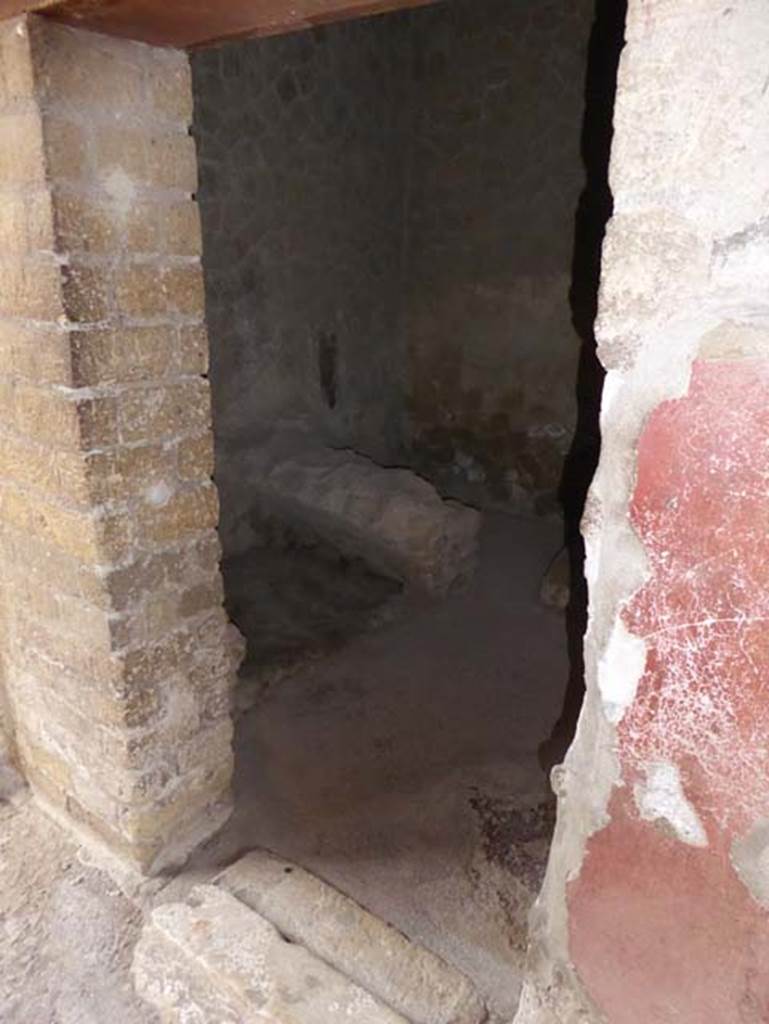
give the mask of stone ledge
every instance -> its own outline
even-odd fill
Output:
[[[223,890],[208,885],[195,888],[185,903],[167,904],[156,909],[135,950],[133,971],[137,992],[157,1009],[167,1023],[195,1020],[199,1024],[340,1024],[346,1020],[358,1024],[410,1024],[301,946],[287,942],[269,922]]]
[[[367,911],[352,899],[298,866],[265,852],[257,851],[245,856],[220,875],[215,882],[267,919],[288,939],[305,947],[401,1014],[413,1024],[479,1024],[486,1019],[485,1007],[470,981],[461,973],[430,951],[414,943],[398,930]]]
[[[455,501],[444,501],[432,485],[409,470],[384,468],[353,451],[329,448],[300,433],[286,431],[245,455],[237,471],[252,489],[255,516],[276,520],[301,533],[322,538],[348,556],[359,557],[381,574],[401,581],[417,591],[441,596],[471,578],[476,568],[480,513]]]

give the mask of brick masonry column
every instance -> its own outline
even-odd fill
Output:
[[[38,797],[56,814],[150,873],[173,862],[219,827],[228,815],[232,764],[229,698],[235,659],[222,604],[207,365],[194,142],[188,132],[192,100],[186,55],[74,30],[32,17],[0,25],[0,522],[6,703],[19,764]]]

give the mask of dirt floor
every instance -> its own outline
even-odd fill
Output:
[[[494,516],[484,525],[482,569],[469,590],[433,606],[403,607],[401,618],[343,644],[272,688],[238,724],[235,815],[220,835],[200,851],[182,874],[156,892],[149,889],[128,901],[104,873],[84,864],[76,846],[26,800],[0,808],[0,1021],[4,1024],[150,1024],[156,1018],[132,996],[128,967],[143,908],[176,898],[250,847],[263,846],[303,864],[468,973],[488,1000],[497,1022],[511,1021],[518,998],[527,913],[543,875],[554,808],[537,754],[560,709],[568,672],[564,617],[541,606],[537,597],[541,578],[560,541],[559,524]]]
[[[4,1024],[155,1024],[157,1017],[134,995],[129,972],[132,951],[141,927],[142,913],[123,895],[107,874],[82,862],[80,849],[32,803],[28,796],[23,796],[16,805],[0,805],[0,1021]]]

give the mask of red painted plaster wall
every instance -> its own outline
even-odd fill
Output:
[[[731,844],[769,814],[769,361],[758,359],[701,361],[695,364],[688,396],[662,404],[647,421],[640,443],[631,519],[648,555],[649,578],[623,613],[628,630],[646,640],[647,660],[636,698],[617,729],[622,785],[615,790],[610,807],[611,824],[591,838],[581,873],[569,889],[571,956],[582,981],[611,1024],[756,1024],[769,1021],[769,916],[738,877],[730,860]],[[642,820],[633,797],[634,787],[645,782],[647,764],[670,762],[679,769],[683,790],[707,834],[707,847],[687,845],[662,822]]]

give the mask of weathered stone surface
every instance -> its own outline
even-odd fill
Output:
[[[14,320],[0,320],[0,366],[4,367],[6,372],[11,369],[15,379],[31,383],[68,385],[72,382],[69,374],[70,360],[68,333],[58,324],[40,324]],[[2,416],[7,418],[7,411]]]
[[[99,37],[30,17],[0,27],[0,183],[0,433],[0,544],[3,554],[2,631],[4,682],[16,737],[8,737],[38,798],[58,817],[147,872],[181,862],[194,845],[220,827],[230,811],[228,788],[232,767],[229,698],[237,651],[228,640],[215,534],[218,500],[212,481],[207,366],[197,210],[191,196],[196,178],[194,148],[186,127],[191,105],[186,56]]]
[[[0,183],[3,187],[14,186],[27,186],[37,183],[41,185],[45,182],[45,168],[43,160],[43,147],[40,116],[33,108],[22,112],[4,113],[0,115],[0,130],[3,136],[3,145],[0,149]]]
[[[327,448],[298,433],[285,433],[247,454],[244,461],[263,515],[274,516],[295,527],[316,533],[348,554],[361,557],[375,569],[428,593],[442,594],[471,577],[475,567],[480,519],[479,512],[455,502],[443,501],[432,486],[408,470],[386,469],[355,453]]]
[[[769,923],[755,869],[761,870],[767,801],[767,592],[766,495],[769,380],[766,343],[769,236],[766,230],[767,159],[766,66],[760,57],[769,45],[769,18],[761,0],[723,6],[712,0],[630,0],[615,114],[611,177],[615,216],[607,237],[597,335],[607,374],[601,419],[602,455],[583,525],[591,599],[585,650],[587,694],[575,741],[555,779],[559,797],[558,822],[545,885],[533,915],[530,972],[516,1024],[634,1024],[655,1019],[689,1024],[763,1018],[769,1001]]]
[[[23,256],[1,253],[0,258],[0,316],[25,318],[44,321],[55,321],[61,312],[60,269],[52,255],[39,253]]]
[[[27,45],[27,37],[23,27],[24,22],[18,19],[4,20],[0,26],[0,109],[13,105],[23,100],[32,101],[34,96],[34,80]]]
[[[486,1017],[485,1007],[469,980],[432,953],[410,941],[406,936],[368,912],[354,901],[298,866],[264,852],[252,852],[218,876],[217,883],[272,923],[284,937],[308,948],[317,956],[400,1013],[413,1024],[480,1024]]]
[[[0,660],[0,802],[11,799],[23,785],[23,781],[14,762],[11,738],[13,734],[12,724],[9,717],[6,701],[2,664]]]
[[[200,268],[197,264],[164,266],[159,267],[153,263],[137,263],[126,267],[116,275],[116,301],[119,312],[128,317],[140,320],[179,314],[190,316],[198,316],[203,308],[203,282]]]
[[[359,1024],[408,1024],[407,1020],[390,1010],[300,945],[287,942],[269,922],[224,891],[210,886],[199,886],[183,904],[167,904],[156,909],[137,946],[134,961],[134,978],[138,992],[159,1011],[164,1022],[207,1024],[336,1024],[347,1020]]]
[[[41,189],[37,192],[23,193],[12,191],[0,195],[0,245],[4,253],[14,252],[23,253],[53,248],[53,220],[50,200],[47,190]]]
[[[156,382],[147,382],[146,387],[124,392],[120,405],[120,438],[125,443],[156,441],[160,439],[174,440],[182,435],[198,435],[211,429],[210,394],[207,381],[197,378],[187,378],[168,382],[165,386]]]
[[[20,791],[24,784],[20,775],[10,759],[6,750],[4,749],[0,738],[0,801],[8,800]]]

